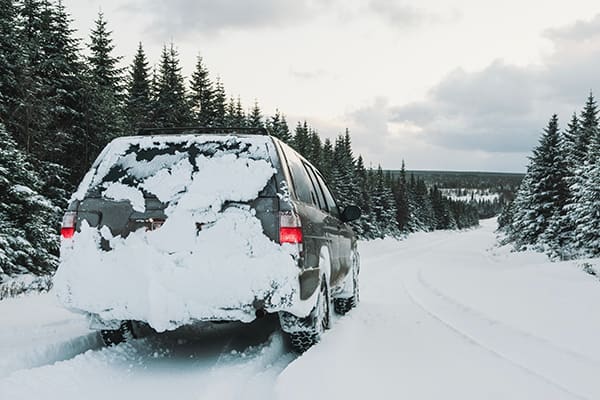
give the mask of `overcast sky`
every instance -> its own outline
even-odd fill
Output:
[[[581,107],[591,89],[600,96],[600,2],[579,0],[564,1],[512,0],[432,0],[410,1],[376,0],[134,0],[63,0],[81,37],[86,40],[99,10],[103,11],[113,33],[117,52],[128,66],[140,40],[153,64],[157,61],[163,44],[173,42],[179,51],[185,74],[190,75],[200,53],[214,78],[220,76],[229,95],[239,96],[248,108],[257,99],[265,113],[272,114],[278,107],[292,124],[305,119],[325,137],[333,137],[349,127],[356,152],[362,154],[368,164],[390,169],[399,168],[404,158],[409,169],[524,171],[528,156],[552,113],[558,113],[562,127]]]

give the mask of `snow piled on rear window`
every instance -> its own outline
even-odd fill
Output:
[[[147,165],[148,171],[140,168],[133,173],[140,178],[136,186],[125,186],[140,193],[127,192],[119,182],[109,184],[103,195],[119,200],[128,199],[138,208],[142,190],[152,193],[168,205],[165,211],[167,218],[161,228],[154,230],[138,229],[125,238],[113,235],[108,227],[91,227],[84,222],[73,240],[62,242],[61,263],[54,280],[55,291],[67,307],[97,315],[104,320],[135,320],[148,322],[157,331],[170,330],[199,320],[239,320],[248,322],[255,318],[255,303],[264,301],[266,311],[286,310],[299,315],[308,315],[311,307],[309,303],[299,301],[298,285],[297,246],[276,244],[264,234],[261,223],[250,206],[242,203],[255,199],[275,173],[266,153],[256,155],[265,139],[258,138],[244,153],[218,151],[218,144],[210,143],[212,153],[200,152],[193,160],[194,168],[188,158],[179,156],[162,160],[163,169],[151,160]],[[91,185],[104,183],[102,174],[108,174],[112,168],[101,161]],[[130,155],[116,157],[110,153],[106,156],[114,162],[131,159]],[[141,140],[139,146],[160,147],[160,143]],[[119,144],[118,148],[127,150],[129,146]],[[106,244],[111,250],[105,252]]]
[[[142,192],[137,189],[133,187],[122,184],[117,182],[112,184],[108,186],[104,192],[104,197],[118,201],[125,200],[130,201],[134,210],[141,212],[145,212],[145,200]]]

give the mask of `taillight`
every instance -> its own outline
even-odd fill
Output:
[[[301,244],[303,239],[301,224],[300,219],[295,213],[291,212],[280,212],[280,221],[279,238],[281,244],[290,243]]]
[[[71,211],[67,211],[64,216],[62,221],[61,234],[62,238],[69,239],[73,237],[75,232],[76,222],[77,216],[77,212]]]

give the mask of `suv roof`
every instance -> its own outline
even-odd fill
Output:
[[[271,136],[266,128],[227,127],[222,127],[218,128],[210,127],[171,127],[169,128],[143,128],[138,130],[138,135],[141,136],[162,135],[175,134],[204,134],[227,135],[234,135],[243,137],[246,136],[254,136],[258,135]]]

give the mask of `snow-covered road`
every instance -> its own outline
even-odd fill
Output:
[[[249,325],[222,325],[205,332],[182,331],[139,339],[111,348],[102,347],[96,334],[87,330],[85,320],[59,308],[50,294],[36,295],[0,302],[0,399],[123,399],[127,398],[162,399],[175,396],[179,399],[297,399],[313,398],[334,399],[395,398],[418,399],[600,399],[600,345],[597,339],[600,328],[600,281],[584,273],[573,263],[549,263],[543,255],[529,253],[511,254],[505,249],[495,248],[494,221],[483,221],[480,229],[463,232],[418,233],[403,241],[386,240],[361,243],[361,305],[337,321],[319,344],[300,357],[295,356],[277,328],[276,318],[266,318]]]

